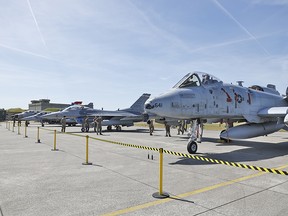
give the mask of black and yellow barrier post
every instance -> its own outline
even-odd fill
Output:
[[[37,127],[37,138],[36,143],[41,143],[40,140],[40,129],[41,128]]]
[[[56,130],[54,130],[54,148],[50,150],[53,151],[58,151],[58,149],[56,147]]]
[[[163,191],[163,148],[160,148],[159,151],[159,155],[160,153],[159,158],[159,192],[155,192],[152,196],[155,198],[161,199],[166,198],[170,197],[169,196],[169,194],[164,192]]]
[[[91,161],[90,163],[88,159],[89,154],[88,149],[89,151],[88,144],[89,140],[89,136],[87,134],[86,139],[86,159],[85,163],[82,163],[82,165],[92,165]]]

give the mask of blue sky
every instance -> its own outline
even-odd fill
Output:
[[[85,103],[93,102],[95,108],[113,109],[129,107],[142,93],[150,93],[155,96],[168,90],[188,72],[201,71],[209,73],[228,83],[234,83],[238,80],[244,80],[245,87],[256,84],[265,86],[269,83],[275,84],[280,92],[284,93],[288,84],[288,0],[141,0],[0,0],[0,65],[1,95],[0,108],[9,108],[16,107],[27,108],[32,99],[50,98],[52,103],[70,103],[79,99]]]

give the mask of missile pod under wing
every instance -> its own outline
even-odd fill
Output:
[[[265,135],[276,132],[277,131],[281,129],[286,125],[282,123],[278,124],[277,122],[267,122],[265,123],[252,123],[236,126],[222,132],[221,131],[220,137],[223,139],[229,139],[233,140],[242,139],[246,139]]]

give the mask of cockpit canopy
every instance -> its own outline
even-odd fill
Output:
[[[63,110],[64,111],[70,111],[75,110],[84,109],[84,106],[80,105],[72,105],[68,107]]]
[[[201,72],[192,72],[187,74],[172,88],[182,88],[191,87],[195,87],[203,85],[204,86],[209,85],[213,85],[219,83],[223,83],[223,82],[214,76],[207,73]]]

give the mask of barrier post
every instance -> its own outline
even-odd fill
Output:
[[[8,123],[8,129],[10,132],[10,120]]]
[[[160,148],[159,151],[159,192],[154,193],[152,196],[155,198],[161,199],[170,197],[168,193],[163,192],[163,148]]]
[[[58,151],[58,149],[56,149],[56,130],[54,130],[54,148],[50,150],[53,151]]]
[[[41,143],[40,140],[40,129],[41,128],[37,127],[37,138],[36,143]]]
[[[13,122],[12,131],[13,133],[14,131],[15,124]]]
[[[82,163],[82,165],[92,165],[92,163],[90,162],[88,162],[88,153],[89,155],[88,151],[88,147],[89,137],[87,134],[86,139],[86,159],[85,163]]]
[[[25,138],[29,137],[27,135],[27,124],[25,122],[25,126],[24,135],[25,133],[24,138]]]
[[[20,123],[18,121],[18,135],[20,135]]]

